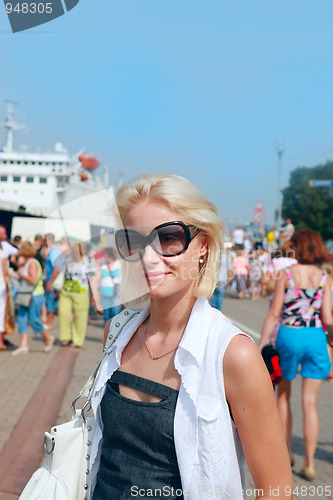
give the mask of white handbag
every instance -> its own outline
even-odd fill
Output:
[[[17,305],[21,305],[27,307],[29,307],[30,304],[33,296],[33,293],[35,289],[35,285],[28,283],[25,282],[20,284],[15,300],[15,304]]]
[[[123,328],[132,317],[136,315],[138,311],[124,309],[117,317],[110,329],[103,355],[85,385],[72,403],[73,416],[71,421],[51,428],[50,432],[45,432],[44,447],[47,456],[44,464],[34,473],[21,494],[18,500],[86,500],[90,498],[90,448],[96,424],[95,416],[87,417],[87,413],[91,408],[91,400],[96,379],[102,365],[108,354],[108,349],[115,341]],[[87,399],[81,410],[76,410],[76,402],[82,397]]]

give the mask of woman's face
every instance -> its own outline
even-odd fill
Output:
[[[135,274],[136,280],[144,280],[148,287],[150,298],[164,298],[178,293],[192,295],[195,287],[199,266],[199,260],[207,251],[207,246],[202,234],[200,233],[192,239],[187,250],[182,254],[170,257],[165,257],[159,254],[149,245],[146,246],[141,259],[135,262],[129,263],[130,268]],[[178,213],[172,211],[161,201],[147,199],[140,202],[133,207],[128,213],[125,219],[125,228],[129,226],[145,236],[149,234],[155,227],[168,222],[177,221],[181,221],[188,224]]]

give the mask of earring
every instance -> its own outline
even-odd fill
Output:
[[[199,264],[203,264],[204,263],[204,259],[202,258],[199,259]]]

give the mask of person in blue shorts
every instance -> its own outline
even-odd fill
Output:
[[[300,364],[301,368],[300,374],[303,378],[302,391],[302,402],[304,418],[304,436],[305,454],[304,463],[299,475],[309,480],[313,480],[316,474],[314,458],[319,434],[319,421],[317,409],[317,400],[322,381],[329,376],[331,364],[327,347],[327,341],[322,321],[330,331],[328,341],[333,343],[333,319],[331,305],[331,296],[332,280],[319,266],[324,263],[332,260],[332,254],[329,255],[320,235],[312,229],[296,231],[291,238],[291,248],[298,263],[289,268],[281,270],[277,279],[273,298],[270,309],[263,325],[261,340],[259,346],[260,351],[266,343],[277,321],[281,321],[275,346],[279,353],[281,370],[283,378],[278,387],[278,406],[290,455],[290,462],[294,462],[290,444],[291,440],[292,420],[290,405],[291,382],[296,376]]]

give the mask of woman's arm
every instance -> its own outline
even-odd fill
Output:
[[[4,281],[6,286],[7,291],[8,293],[9,280],[8,271],[7,262],[7,258],[4,258],[3,257],[1,266],[2,265]]]
[[[28,274],[26,275],[23,274],[23,266],[18,268],[17,272],[22,279],[26,281],[30,284],[36,285],[37,283],[38,267],[36,263],[37,262],[31,262],[29,265],[28,270]]]
[[[325,282],[323,286],[323,290],[322,313],[322,317],[326,327],[328,328],[329,333],[328,340],[329,344],[333,347],[333,324],[332,305],[332,301],[331,297],[332,293],[332,279],[330,275],[327,275]]]
[[[280,317],[283,305],[285,292],[286,282],[286,276],[285,271],[281,271],[279,276],[276,280],[275,288],[271,305],[264,322],[261,334],[261,338],[258,346],[260,351],[267,344],[269,337],[273,330],[276,324]]]
[[[264,500],[272,497],[272,491],[279,492],[276,497],[280,499],[292,499],[293,483],[289,457],[276,404],[273,388],[267,369],[255,344],[248,338],[242,335],[237,335],[230,343],[225,353],[223,366],[224,374],[226,395],[240,438],[249,470],[254,481],[256,490],[261,491],[257,496]]]
[[[90,279],[90,284],[92,292],[98,312],[102,312],[103,308],[99,291],[101,278],[101,267],[97,267],[95,273]]]

